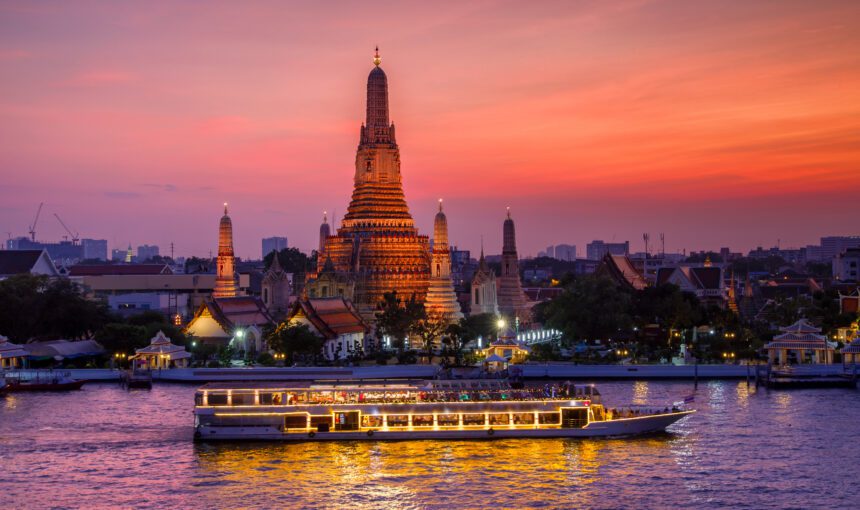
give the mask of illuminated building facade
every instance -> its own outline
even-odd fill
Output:
[[[318,274],[329,262],[336,273],[347,274],[355,281],[354,303],[364,318],[373,320],[375,309],[385,293],[396,290],[404,299],[413,295],[419,300],[424,300],[430,275],[429,239],[419,234],[408,208],[402,186],[399,150],[396,142],[394,126],[389,120],[387,76],[379,65],[381,61],[377,51],[367,84],[366,122],[360,128],[360,140],[355,161],[354,189],[349,207],[335,235],[327,236],[317,267]]]
[[[431,266],[431,276],[428,287],[425,304],[425,309],[429,317],[437,317],[445,321],[454,322],[464,317],[455,292],[451,272],[451,259],[448,241],[447,219],[442,209],[442,202],[440,198],[439,205],[439,210],[434,219],[434,233]]]
[[[521,285],[518,262],[518,256],[516,247],[515,228],[509,209],[503,227],[503,243],[501,275],[499,279],[498,298],[498,308],[501,314],[508,316],[514,321],[525,322],[530,322],[531,315],[526,296]]]
[[[227,211],[227,205],[225,202],[224,207],[224,214],[220,220],[219,229],[219,244],[217,261],[216,284],[212,294],[214,298],[233,297],[238,296],[238,285],[235,270],[235,263],[233,247],[232,227],[232,223]]]

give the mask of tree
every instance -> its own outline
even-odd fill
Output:
[[[432,359],[436,345],[441,344],[441,338],[448,326],[448,324],[444,317],[438,314],[425,314],[414,324],[413,332],[420,337],[423,349],[428,359],[428,364],[432,363]]]
[[[633,312],[641,327],[651,323],[656,323],[667,329],[686,329],[701,324],[704,315],[699,302],[695,295],[681,291],[677,285],[665,284],[655,287],[649,287],[635,294],[633,302]]]
[[[89,338],[106,323],[111,321],[111,316],[104,304],[88,300],[81,294],[80,287],[75,283],[63,278],[51,279],[42,275],[19,274],[0,281],[0,333],[8,337],[13,341],[24,342],[32,338],[45,338],[49,339],[64,338],[68,339]]]
[[[200,258],[192,256],[186,259],[185,264],[185,273],[189,274],[198,273],[206,273],[212,265],[212,259],[208,258]]]
[[[377,335],[390,336],[393,346],[397,349],[399,357],[403,353],[405,340],[409,334],[413,333],[415,326],[424,316],[424,309],[422,304],[418,303],[414,295],[406,301],[401,301],[395,290],[384,294],[383,299],[376,314],[377,322]]]
[[[571,341],[607,339],[615,335],[621,330],[628,330],[632,324],[632,319],[630,314],[631,296],[629,291],[620,287],[610,278],[599,275],[587,275],[573,280],[557,298],[547,303],[540,312],[549,327],[562,331],[566,340]]]
[[[135,349],[142,348],[148,344],[148,339],[146,327],[121,323],[107,323],[95,334],[95,339],[105,348],[109,355],[118,352],[128,354],[132,354]]]
[[[285,321],[280,323],[266,335],[266,340],[270,348],[277,353],[285,355],[287,362],[291,364],[295,362],[295,357],[300,354],[313,357],[314,358],[320,354],[324,341],[323,339],[312,332],[306,324],[289,324]]]
[[[305,273],[312,269],[316,266],[316,260],[315,256],[310,257],[296,248],[286,248],[277,253],[280,265],[286,273]],[[274,252],[271,252],[264,257],[264,262],[267,270],[270,266],[274,257]]]

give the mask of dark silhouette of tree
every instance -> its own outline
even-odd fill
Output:
[[[400,300],[396,291],[383,294],[383,300],[376,313],[377,323],[377,336],[390,336],[393,346],[397,349],[399,357],[403,352],[406,338],[413,333],[418,321],[425,317],[423,305],[417,302],[414,295],[405,301]]]
[[[50,279],[41,275],[19,274],[0,281],[0,333],[8,337],[11,341],[24,342],[31,339],[74,339],[89,338],[105,323],[110,321],[111,315],[103,303],[88,300],[82,295],[80,287],[75,283],[63,278]]]
[[[575,278],[565,289],[561,295],[546,304],[540,312],[549,327],[562,331],[565,339],[569,341],[596,340],[608,339],[617,334],[619,330],[627,330],[632,326],[631,307],[631,293],[620,287],[608,277],[597,275],[589,275]]]
[[[277,353],[285,355],[288,363],[291,364],[295,362],[297,355],[301,355],[313,358],[319,356],[324,343],[324,339],[318,336],[311,331],[307,325],[303,324],[295,324],[291,325],[286,322],[282,322],[266,333],[265,338],[270,348]]]

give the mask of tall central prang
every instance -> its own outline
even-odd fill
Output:
[[[380,66],[381,60],[377,49],[374,59],[374,67],[368,76],[366,122],[362,125],[355,163],[354,188],[350,204],[336,235],[327,237],[323,251],[318,258],[318,274],[324,271],[328,260],[336,272],[348,274],[355,282],[353,301],[364,316],[370,318],[384,293],[396,290],[401,297],[408,298],[414,295],[420,300],[424,300],[430,275],[429,244],[428,237],[419,235],[407,205],[402,187],[399,150],[396,141],[394,124],[389,122],[388,93],[387,76]],[[316,288],[318,297],[326,297],[328,289]]]

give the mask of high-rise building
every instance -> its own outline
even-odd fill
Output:
[[[561,244],[554,247],[554,258],[559,260],[568,261],[576,261],[576,245]]]
[[[82,252],[83,259],[94,259],[106,261],[108,256],[107,240],[99,239],[82,239],[81,242]]]
[[[216,270],[216,281],[212,296],[216,298],[229,297],[234,297],[238,295],[238,284],[235,272],[235,261],[233,247],[232,226],[232,222],[228,214],[227,204],[225,202],[224,207],[224,214],[221,219],[219,225],[219,243]]]
[[[114,248],[116,249],[111,250],[111,260],[115,262],[124,262],[126,258],[127,254],[127,249],[118,249]]]
[[[847,250],[854,248],[860,248],[860,236],[829,236],[820,238],[821,244],[821,253],[820,251],[821,260],[830,261]]]
[[[860,248],[850,248],[837,255],[832,261],[833,277],[839,280],[854,282],[860,281]]]
[[[159,247],[154,245],[142,245],[137,247],[137,261],[142,263],[154,257],[159,257]]]
[[[377,50],[367,82],[366,123],[360,127],[360,141],[355,160],[354,188],[348,210],[335,234],[326,239],[323,257],[319,257],[317,270],[319,274],[329,261],[335,273],[349,276],[355,281],[353,302],[366,320],[375,320],[375,308],[387,292],[396,291],[403,300],[415,296],[420,302],[424,300],[430,275],[429,239],[419,234],[407,205],[402,185],[399,148],[396,142],[395,127],[389,120],[387,76],[380,66],[381,61]]]
[[[447,218],[442,209],[442,202],[440,198],[439,205],[439,210],[434,219],[434,233],[431,266],[431,277],[429,281],[425,304],[425,309],[430,317],[438,317],[450,322],[457,321],[463,317],[451,276],[451,261],[448,240]]]
[[[262,239],[262,258],[264,258],[272,252],[272,251],[279,252],[287,248],[288,246],[288,237],[269,237]]]
[[[602,260],[607,253],[614,255],[629,255],[629,240],[622,243],[607,243],[601,240],[595,240],[587,244],[586,251],[586,257],[590,260]]]
[[[498,297],[498,307],[500,312],[513,320],[515,319],[521,322],[530,322],[530,311],[527,304],[527,298],[522,288],[519,271],[514,224],[509,209],[503,225],[503,242],[501,270],[501,275],[499,279]]]

